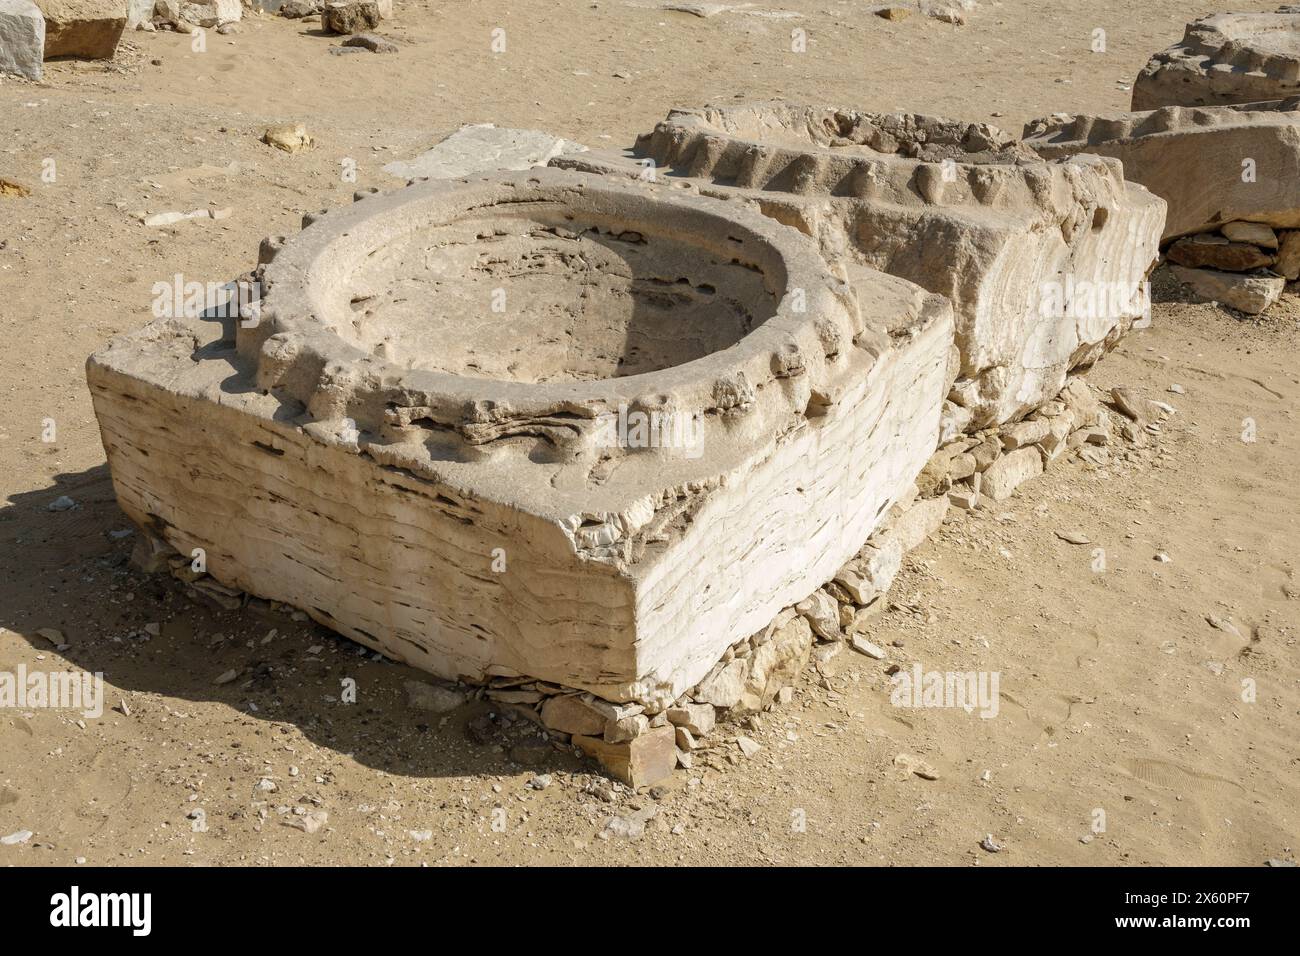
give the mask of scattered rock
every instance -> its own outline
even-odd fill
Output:
[[[667,779],[677,766],[678,758],[675,729],[671,724],[647,730],[649,731],[626,743],[611,744],[600,738],[574,734],[572,741],[583,753],[598,760],[611,774],[634,788],[653,785]]]
[[[241,20],[242,8],[240,0],[205,0],[205,2],[185,2],[180,5],[179,18],[184,21],[205,28],[211,28]]]
[[[301,830],[309,834],[314,834],[320,831],[328,821],[328,812],[318,809],[306,812],[301,815],[291,814],[283,820],[284,825]]]
[[[1005,848],[1005,844],[1000,844],[995,841],[992,834],[987,834],[980,843],[980,847],[986,851],[991,853],[995,853],[999,852]]]
[[[911,8],[899,6],[889,6],[874,10],[876,16],[895,22],[903,20],[910,16],[913,12]]]
[[[939,773],[933,766],[921,757],[905,753],[900,753],[893,759],[894,766],[903,772],[903,777],[915,775],[925,780],[934,781],[939,779]]]
[[[745,757],[752,757],[762,749],[761,745],[756,742],[747,736],[741,735],[736,737],[736,744]]]
[[[324,6],[323,0],[286,0],[277,11],[282,18],[297,19],[322,13]]]
[[[413,679],[404,681],[403,686],[407,696],[408,705],[413,708],[439,714],[450,712],[463,705],[469,699],[467,694],[452,687]]]
[[[858,635],[854,635],[850,640],[850,644],[854,650],[876,660],[882,660],[886,659],[887,655],[886,651],[873,643]]]
[[[322,25],[329,31],[339,34],[360,34],[377,28],[381,20],[379,4],[373,0],[344,0],[344,2],[331,2],[326,4],[322,13]]]
[[[1206,269],[1192,269],[1174,265],[1169,270],[1178,281],[1189,288],[1199,301],[1217,302],[1244,313],[1252,315],[1260,314],[1277,301],[1285,287],[1286,279],[1281,276],[1264,275],[1245,275]]]
[[[539,791],[546,789],[552,784],[554,778],[549,774],[540,774],[532,777],[527,784],[528,788]]]
[[[25,843],[33,837],[33,832],[29,830],[19,830],[0,838],[0,845],[11,846]]]
[[[841,631],[838,602],[824,590],[819,589],[804,600],[795,605],[795,609],[808,623],[815,634],[826,640],[835,640],[840,637]]]
[[[308,133],[304,124],[299,123],[274,126],[269,128],[264,132],[261,141],[273,147],[292,154],[310,148],[314,145],[314,140]]]
[[[54,512],[59,512],[71,510],[77,507],[75,500],[67,496],[60,496],[47,505],[47,510]]]
[[[360,33],[350,37],[341,44],[346,48],[359,47],[375,53],[395,53],[399,50],[396,44],[380,36],[370,33]]]
[[[1043,458],[1035,447],[1014,450],[1000,458],[983,473],[981,484],[981,493],[996,501],[1004,500],[1010,497],[1022,483],[1043,474]]]
[[[212,682],[217,685],[223,685],[231,683],[237,679],[239,675],[239,670],[235,669],[230,669],[220,674],[216,679]]]
[[[703,736],[708,734],[714,729],[716,721],[716,711],[712,705],[698,703],[689,703],[682,705],[668,708],[666,715],[669,722],[676,726],[683,727],[694,735]]]
[[[1091,543],[1090,538],[1082,533],[1075,531],[1064,531],[1058,530],[1053,533],[1061,540],[1074,545],[1085,545]]]

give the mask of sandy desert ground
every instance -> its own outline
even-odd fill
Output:
[[[1094,383],[1127,385],[1178,407],[1159,437],[1102,467],[1062,462],[999,509],[955,516],[907,561],[875,638],[904,666],[1000,672],[1002,708],[993,720],[953,710],[891,708],[883,664],[845,652],[802,682],[791,704],[759,719],[756,756],[719,755],[649,794],[630,794],[519,724],[482,731],[482,703],[440,719],[409,707],[401,685],[413,673],[287,614],[219,611],[192,602],[178,583],[132,570],[83,376],[84,359],[110,337],[147,322],[152,284],[176,274],[222,282],[252,266],[260,237],[294,230],[303,212],[347,202],[356,188],[401,186],[379,167],[413,155],[467,121],[540,128],[595,146],[624,145],[672,107],[775,97],[988,120],[1011,130],[1049,112],[1123,110],[1139,66],[1215,5],[1181,0],[982,3],[963,27],[917,17],[888,23],[847,0],[792,0],[762,6],[799,13],[797,22],[739,14],[703,19],[613,0],[402,0],[382,32],[402,47],[398,55],[333,56],[319,26],[257,15],[198,55],[185,35],[129,33],[113,62],[50,62],[42,84],[0,79],[0,175],[32,187],[31,196],[0,198],[0,667],[103,671],[111,710],[95,721],[62,711],[0,711],[0,835],[30,829],[28,841],[0,848],[0,864],[890,864],[1251,865],[1295,857],[1300,831],[1300,506],[1297,502],[1300,300],[1293,295],[1258,321],[1185,301],[1159,280],[1152,328],[1132,334],[1089,374]],[[302,121],[318,141],[315,150],[288,156],[258,142],[267,124]],[[149,229],[136,212],[230,207],[230,218]],[[329,823],[314,835],[284,824],[294,807],[326,810]],[[920,754],[938,770],[937,780],[897,774],[897,754]],[[790,22],[808,30],[808,52],[789,52]],[[358,704],[338,703],[340,679],[357,680]],[[492,28],[507,29],[507,53],[490,51]],[[1107,30],[1107,53],[1089,51],[1093,28]],[[342,181],[343,160],[356,160],[357,183]],[[978,846],[987,833],[1005,848],[993,855]],[[42,162],[53,159],[58,179],[42,183]],[[43,420],[56,421],[57,440],[42,441]],[[63,652],[37,631],[61,631]],[[76,509],[47,510],[63,494]]]

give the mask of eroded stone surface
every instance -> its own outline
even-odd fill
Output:
[[[552,159],[565,153],[585,151],[586,147],[539,130],[503,128],[490,124],[475,124],[461,127],[412,160],[389,163],[382,168],[388,174],[408,180],[420,178],[451,179],[498,170],[522,170],[545,165]]]
[[[42,64],[44,52],[45,24],[41,11],[29,0],[0,0],[0,73],[8,73],[39,81],[42,75]]]
[[[1163,236],[1164,240],[1217,228],[1234,220],[1252,221],[1286,229],[1300,225],[1300,97],[1274,103],[1257,103],[1242,107],[1193,108],[1167,107],[1151,111],[1096,116],[1060,114],[1028,123],[1025,130],[1025,143],[1047,158],[1057,159],[1092,152],[1122,161],[1126,177],[1166,200],[1169,208]]]
[[[1214,106],[1252,103],[1295,96],[1300,90],[1300,7],[1288,5],[1273,13],[1221,13],[1189,23],[1181,42],[1153,56],[1136,78],[1133,89],[1132,110],[1145,111],[1167,106]]]
[[[992,126],[920,116],[764,103],[728,108],[674,111],[654,131],[639,138],[632,158],[609,154],[562,157],[553,165],[665,178],[707,194],[741,201],[816,238],[830,262],[859,262],[947,296],[955,304],[960,365],[952,402],[969,412],[963,427],[979,427],[1017,418],[1057,393],[1070,370],[1094,362],[1147,308],[1141,285],[1156,256],[1164,204],[1124,178],[1120,165],[1097,157],[1077,157],[1061,162],[1039,162],[1031,149]]]
[[[112,58],[127,21],[127,0],[35,0],[45,19],[45,38],[44,55],[46,59],[65,56],[93,59]]]
[[[299,237],[269,247],[265,297],[256,326],[191,318],[159,320],[92,356],[87,370],[120,504],[132,519],[185,554],[200,546],[217,584],[295,605],[345,635],[442,676],[474,679],[509,671],[619,699],[666,706],[705,675],[725,651],[828,580],[860,547],[935,449],[954,329],[950,306],[909,283],[854,265],[834,276],[806,238],[742,206],[613,178],[540,170],[454,183],[424,183],[315,218]],[[692,441],[643,446],[613,427],[633,412],[661,412],[662,421],[693,422]],[[519,330],[570,338],[571,348],[524,347]],[[458,315],[474,348],[448,341],[450,315]],[[429,303],[422,313],[399,312],[408,293]],[[565,297],[532,277],[548,271]],[[479,257],[457,257],[480,235]]]

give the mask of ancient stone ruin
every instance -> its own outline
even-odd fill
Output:
[[[848,647],[883,660],[871,630],[904,556],[940,527],[949,508],[987,508],[1068,453],[1101,464],[1116,440],[1141,445],[1170,409],[1116,389],[1105,404],[1081,375],[1147,313],[1146,279],[1161,253],[1203,283],[1237,276],[1229,305],[1277,296],[1297,259],[1297,103],[1274,95],[1267,103],[1038,120],[1018,139],[984,123],[776,103],[675,111],[624,151],[541,150],[551,167],[413,180],[404,190],[359,192],[352,206],[307,216],[298,236],[268,238],[229,305],[159,319],[92,355],[87,373],[120,505],[145,533],[136,562],[183,578],[197,594],[233,609],[255,599],[282,602],[365,645],[477,692],[593,757],[634,787],[653,783],[694,760],[722,722],[762,712],[788,699],[802,670]],[[1244,158],[1262,169],[1253,189],[1240,177]]]
[[[1275,13],[1224,13],[1205,17],[1188,25],[1181,42],[1153,56],[1138,76],[1133,88],[1132,109],[1139,112],[1166,106],[1217,106],[1258,102],[1300,94],[1300,4],[1282,5]]]
[[[1168,106],[1152,111],[1101,116],[1056,115],[1027,125],[1025,143],[1045,157],[1056,159],[1081,154],[1100,154],[1121,160],[1127,177],[1168,201],[1169,213],[1162,239],[1174,275],[1205,301],[1219,301],[1248,314],[1260,314],[1278,299],[1286,283],[1300,276],[1300,136],[1300,97],[1231,107],[1195,108]]]

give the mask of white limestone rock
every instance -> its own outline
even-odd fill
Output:
[[[384,172],[396,177],[409,180],[425,177],[432,179],[452,179],[499,170],[522,170],[545,165],[555,157],[565,154],[584,151],[586,147],[539,130],[504,128],[489,123],[463,126],[414,159],[390,163],[383,167]]]
[[[42,62],[44,57],[45,23],[42,13],[30,0],[0,0],[0,73],[14,74],[38,82],[42,76]]]

